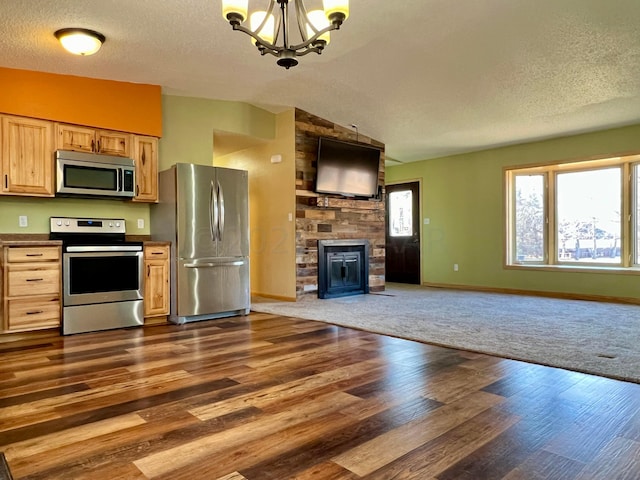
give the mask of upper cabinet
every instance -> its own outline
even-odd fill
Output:
[[[62,150],[67,150],[102,154],[127,157],[132,157],[131,148],[133,135],[129,133],[97,129],[69,124],[56,123],[56,148]]]
[[[158,198],[158,139],[155,137],[133,135],[133,154],[132,156],[135,161],[136,171],[136,195],[132,201],[145,202],[156,202]]]
[[[0,114],[0,164],[2,176],[2,186],[0,193],[6,195],[55,196],[55,163],[54,156],[55,150],[67,150],[133,158],[135,162],[136,172],[136,194],[132,201],[152,203],[158,201],[158,138],[116,131],[106,130],[29,118]]]
[[[0,115],[1,121],[1,134],[2,142],[0,150],[1,154],[2,182],[1,194],[40,196],[54,196],[53,154],[54,150],[53,131],[53,122],[42,120],[4,115]]]
[[[158,139],[154,137],[136,135],[123,132],[95,129],[75,125],[56,123],[56,149],[96,153],[134,158],[136,167],[136,194],[132,201],[143,202],[156,202],[158,197],[157,190],[157,159]]]

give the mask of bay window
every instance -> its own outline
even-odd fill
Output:
[[[505,169],[506,193],[506,265],[529,266],[553,266],[601,268],[629,268],[638,267],[640,254],[640,154],[623,157],[529,167]]]

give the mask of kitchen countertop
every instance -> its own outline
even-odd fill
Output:
[[[33,245],[56,246],[62,245],[62,242],[58,240],[50,240],[48,234],[0,234],[0,246],[10,245],[11,246],[29,246]]]
[[[7,233],[0,233],[0,246],[8,245],[17,246],[42,245],[47,246],[55,246],[62,245],[62,241],[58,240],[50,240],[48,234],[29,234]],[[160,241],[150,240],[149,236],[145,235],[127,235],[126,238],[129,241],[141,241],[148,246],[164,246],[172,244],[168,241]]]
[[[146,240],[148,241],[144,241],[144,245],[147,246],[164,246],[171,245],[171,242],[169,241],[158,241]]]

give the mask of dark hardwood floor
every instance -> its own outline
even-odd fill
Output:
[[[59,337],[38,337],[0,344],[0,446],[15,479],[132,479],[247,480],[460,479],[640,479],[640,385],[473,353],[442,348],[304,320],[255,313],[248,316],[176,326],[170,325]]]

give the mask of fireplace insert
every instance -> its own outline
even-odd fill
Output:
[[[368,271],[369,263],[369,244],[367,240],[319,240],[318,245],[318,297],[322,299],[369,293]]]

